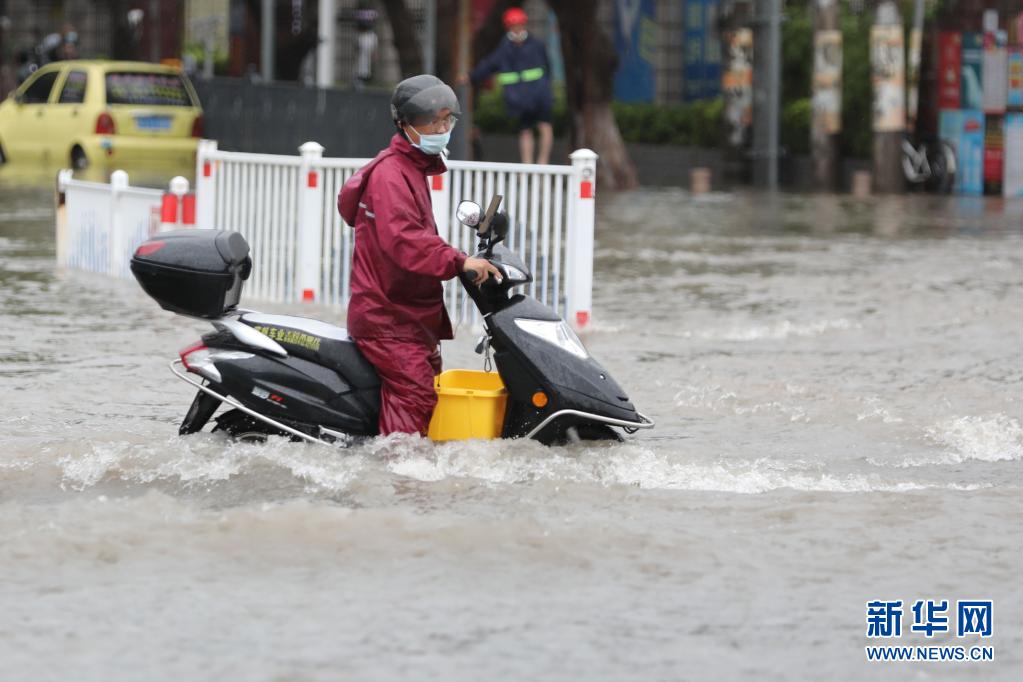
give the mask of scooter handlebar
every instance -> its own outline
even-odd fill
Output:
[[[491,275],[478,286],[489,285],[500,285],[504,279],[499,276],[495,275]],[[474,283],[479,275],[478,271],[474,269],[468,269],[462,272],[467,277],[469,281]]]

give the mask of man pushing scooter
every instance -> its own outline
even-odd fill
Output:
[[[398,83],[391,100],[391,114],[397,130],[388,147],[347,181],[338,196],[338,209],[346,224],[354,226],[356,234],[347,322],[348,331],[367,360],[377,369],[381,382],[380,435],[398,432],[426,434],[437,399],[433,377],[441,371],[440,341],[454,338],[451,323],[444,306],[442,282],[470,270],[477,273],[476,284],[481,284],[491,276],[500,278],[500,271],[487,260],[470,257],[446,243],[437,233],[426,178],[447,171],[442,156],[461,110],[453,89],[432,75],[418,75]]]

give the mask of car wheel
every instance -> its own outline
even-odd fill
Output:
[[[81,147],[76,146],[72,149],[70,159],[72,168],[76,170],[83,170],[88,167],[89,161],[84,151]]]

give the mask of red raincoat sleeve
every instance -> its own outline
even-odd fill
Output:
[[[400,268],[419,274],[446,280],[456,276],[461,270],[466,259],[466,255],[448,244],[436,233],[432,225],[422,223],[410,188],[402,177],[376,172],[369,181],[372,188],[376,234],[381,247]]]

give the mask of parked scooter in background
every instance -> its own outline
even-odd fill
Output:
[[[948,140],[942,139],[924,140],[915,146],[906,135],[902,141],[902,166],[906,180],[913,186],[925,188],[930,191],[942,194],[949,193],[953,187],[957,170],[955,149]]]

